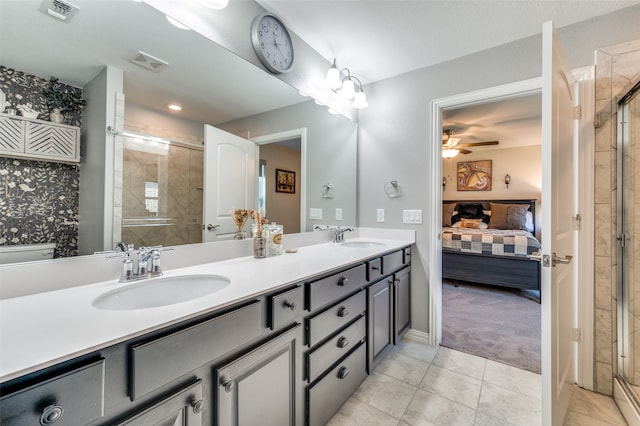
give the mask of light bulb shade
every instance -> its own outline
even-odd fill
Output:
[[[460,150],[454,149],[443,149],[442,152],[442,157],[445,158],[452,158],[458,155],[459,151]]]
[[[353,99],[356,95],[355,89],[355,85],[352,79],[348,77],[347,76],[342,83],[342,87],[339,94],[341,98],[346,99]]]
[[[333,90],[340,88],[342,84],[340,77],[340,72],[338,68],[333,64],[329,69],[325,81],[325,86]]]
[[[355,98],[352,104],[352,107],[358,109],[363,109],[368,107],[368,103],[366,98],[366,94],[362,91],[360,91],[356,93]]]

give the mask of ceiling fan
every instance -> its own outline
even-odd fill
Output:
[[[473,152],[465,148],[477,146],[481,146],[498,145],[500,141],[491,141],[475,142],[463,144],[459,144],[460,138],[452,137],[453,133],[453,129],[446,129],[443,136],[442,156],[445,158],[450,158],[455,157],[458,153],[464,154],[468,154]]]

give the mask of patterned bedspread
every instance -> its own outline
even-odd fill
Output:
[[[527,257],[534,252],[539,251],[541,246],[538,240],[530,233],[526,231],[514,230],[481,229],[467,228],[448,228],[443,228],[442,238],[443,250],[490,255]]]

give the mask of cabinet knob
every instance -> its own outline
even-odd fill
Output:
[[[290,309],[290,310],[294,310],[296,309],[296,305],[295,302],[284,301],[283,306]]]
[[[337,316],[340,317],[344,317],[348,315],[349,315],[349,311],[346,307],[342,306],[341,306],[338,311]]]
[[[194,413],[197,414],[202,412],[204,408],[204,401],[202,400],[196,400],[191,402],[191,406]]]
[[[231,392],[234,388],[234,384],[232,380],[226,381],[222,380],[221,383],[222,386],[226,392]]]
[[[344,366],[340,368],[337,374],[337,377],[340,379],[345,379],[349,374],[349,370],[345,367]]]
[[[64,411],[63,407],[58,405],[53,404],[44,408],[41,414],[40,419],[40,425],[49,425],[53,424],[60,419],[63,415]]]
[[[347,282],[348,284],[348,278],[343,276],[338,280],[337,285],[340,286],[344,286]]]
[[[347,338],[343,336],[342,336],[338,339],[337,343],[337,347],[342,348],[344,348],[348,346],[349,344],[349,342]]]

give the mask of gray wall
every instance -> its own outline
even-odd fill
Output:
[[[375,83],[365,87],[370,107],[360,111],[359,119],[358,182],[358,226],[400,228],[408,228],[402,222],[402,209],[421,209],[425,212],[436,191],[441,191],[441,178],[426,168],[431,144],[442,142],[431,140],[430,103],[436,99],[541,76],[541,34]],[[640,5],[591,20],[559,29],[571,67],[577,68],[594,64],[594,52],[596,48],[640,38]],[[428,328],[428,262],[427,243],[432,236],[427,234],[427,225],[410,226],[416,230],[416,251],[412,258],[412,328],[427,332]],[[389,199],[383,191],[384,183],[395,178],[403,189],[403,196]],[[377,208],[385,208],[386,220],[384,224],[377,223],[375,212]]]

